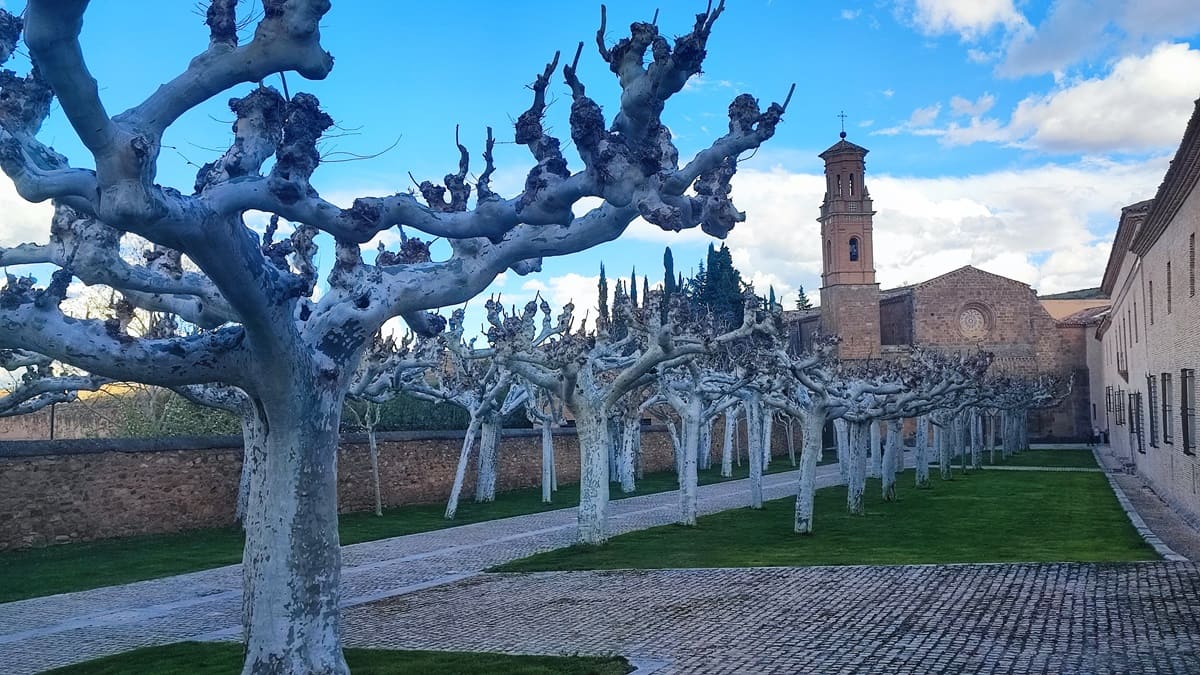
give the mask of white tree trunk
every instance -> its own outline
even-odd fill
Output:
[[[608,462],[611,445],[608,421],[601,411],[595,410],[586,405],[582,405],[571,411],[575,414],[580,452],[580,502],[578,512],[579,543],[598,544],[607,540],[607,508],[609,500],[610,472]]]
[[[379,458],[376,433],[376,425],[372,423],[367,426],[367,434],[369,449],[374,500],[374,510],[376,516],[382,516],[382,504],[381,485],[379,469]]]
[[[916,433],[914,453],[915,471],[915,484],[917,488],[929,488],[929,461],[928,452],[930,440],[929,436],[930,426],[928,416],[919,416],[916,422]]]
[[[882,437],[880,427],[878,421],[872,421],[869,426],[870,462],[870,468],[869,477],[878,478],[882,476]]]
[[[881,493],[884,501],[896,501],[896,491],[895,487],[897,468],[897,464],[903,461],[903,448],[901,444],[901,420],[896,419],[887,421],[887,432],[881,464]]]
[[[818,465],[823,449],[823,433],[825,421],[823,415],[811,414],[802,418],[802,445],[795,512],[794,531],[800,534],[809,534],[813,532],[814,518],[815,479]]]
[[[935,427],[935,443],[938,453],[940,473],[942,480],[951,480],[952,474],[953,438],[953,421],[948,419],[943,422],[941,426]]]
[[[481,438],[477,465],[476,488],[474,501],[478,503],[485,503],[494,502],[496,494],[498,452],[502,428],[502,419],[497,415],[490,415],[482,422],[480,434]]]
[[[763,456],[762,443],[764,438],[763,419],[763,408],[758,401],[750,400],[746,405],[747,430],[750,489],[750,509],[761,509],[763,505],[762,483],[763,467]]]
[[[687,526],[695,526],[697,517],[698,465],[698,455],[701,450],[700,445],[702,438],[701,430],[703,423],[701,419],[703,402],[699,396],[693,395],[687,400],[687,407],[682,417],[682,426],[683,464],[679,475],[680,513],[680,523]]]
[[[618,458],[618,475],[622,492],[628,494],[636,491],[635,449],[635,445],[640,432],[640,420],[636,418],[630,419],[622,416],[620,443]]]
[[[797,461],[795,451],[794,420],[792,417],[788,416],[785,421],[785,425],[787,436],[787,445],[790,464],[793,468],[797,466]]]
[[[772,411],[764,407],[761,413],[762,417],[763,431],[762,451],[764,456],[762,458],[764,467],[769,466],[772,456],[772,449],[774,422],[774,415]]]
[[[464,481],[471,448],[474,443],[475,435],[479,427],[479,419],[472,417],[465,435],[456,469],[455,478],[453,482],[445,513],[445,519],[451,519],[455,517]]]
[[[721,476],[727,478],[732,477],[734,443],[737,421],[737,412],[736,407],[729,407],[724,414],[724,423],[722,453]]]
[[[244,411],[241,416],[241,420],[243,440],[243,461],[240,473],[238,493],[236,498],[235,515],[237,521],[245,528],[251,480],[251,475],[254,470],[256,459],[261,460],[265,450],[263,445],[265,441],[262,423],[257,415],[249,411]]]
[[[870,439],[869,424],[862,422],[851,422],[849,426],[849,481],[847,485],[847,507],[850,515],[865,515],[864,499],[868,456],[870,448]]]
[[[541,468],[542,503],[552,503],[552,493],[555,488],[554,481],[554,465],[555,461],[553,439],[553,430],[549,421],[543,420],[541,424],[542,457]]]
[[[850,445],[849,430],[847,422],[842,418],[834,420],[834,424],[836,451],[842,483],[849,483],[849,474],[850,460],[849,453]]]
[[[973,469],[982,469],[983,417],[978,411],[972,411],[970,416],[971,456],[971,465]]]
[[[712,467],[712,431],[715,421],[715,417],[710,417],[702,422],[700,430],[699,451],[699,469],[707,471]]]
[[[265,460],[251,481],[248,515],[254,526],[247,529],[243,561],[247,642],[244,673],[349,673],[340,648],[340,551],[337,524],[337,447],[341,397],[335,393],[315,391],[311,383],[283,401],[266,402],[260,410],[267,430]]]

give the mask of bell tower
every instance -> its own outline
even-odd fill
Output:
[[[865,181],[865,155],[870,151],[847,140],[843,129],[838,142],[819,155],[825,162],[826,190],[818,221],[821,225],[823,268],[821,295],[821,326],[823,333],[840,335],[839,356],[844,359],[864,359],[880,356],[880,333],[879,288],[876,282],[873,255],[873,206]]]

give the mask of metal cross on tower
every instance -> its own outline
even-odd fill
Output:
[[[837,116],[841,119],[841,125],[840,138],[846,138],[845,127],[845,120],[847,116],[844,112],[842,109]]]

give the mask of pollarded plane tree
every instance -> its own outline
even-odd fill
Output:
[[[374,513],[382,517],[382,489],[380,480],[377,429],[382,417],[382,405],[418,385],[426,370],[438,367],[442,362],[443,343],[437,338],[419,337],[410,332],[401,336],[377,334],[361,360],[346,396],[346,408],[359,428],[363,429],[367,435],[374,503]]]
[[[730,107],[729,131],[682,166],[661,115],[665,104],[701,67],[707,41],[722,5],[700,14],[691,30],[670,44],[652,23],[633,23],[629,36],[609,47],[599,31],[598,50],[622,88],[611,124],[584,91],[578,57],[562,69],[572,97],[569,130],[582,167],[575,172],[542,121],[557,57],[535,78],[532,106],[517,119],[515,141],[531,151],[535,163],[519,195],[506,199],[492,191],[490,142],[472,201],[463,166],[440,186],[422,188],[423,201],[410,194],[360,198],[344,210],[323,199],[312,179],[322,159],[315,145],[333,122],[310,93],[286,97],[259,82],[282,71],[320,80],[330,73],[334,59],[320,46],[320,23],[330,7],[328,0],[264,0],[250,39],[240,40],[237,0],[211,0],[207,5],[208,44],[182,71],[127,111],[113,114],[103,105],[103,85],[90,76],[80,35],[88,2],[28,1],[23,19],[4,12],[0,21],[0,58],[7,62],[22,33],[33,68],[24,77],[7,71],[0,80],[0,165],[25,200],[49,201],[96,226],[51,233],[50,242],[0,250],[2,265],[49,264],[58,268],[48,287],[33,293],[4,292],[0,309],[0,348],[31,350],[102,377],[171,387],[220,381],[246,391],[266,436],[261,479],[252,493],[244,561],[248,614],[247,672],[346,672],[341,645],[335,458],[342,403],[361,354],[386,321],[402,315],[421,327],[421,310],[456,305],[480,293],[501,271],[533,272],[543,257],[570,254],[618,237],[637,216],[671,231],[697,227],[719,237],[744,218],[728,197],[738,157],[771,137],[787,103],[760,110],[752,96],[740,95]],[[187,110],[229,91],[236,121],[231,149],[199,170],[195,185],[181,191],[155,183],[163,135]],[[141,307],[159,306],[208,331],[194,336],[157,339],[110,334],[100,321],[70,320],[59,307],[71,278],[110,285]],[[242,216],[254,209],[298,224],[291,240],[298,249],[314,248],[327,237],[335,242],[319,300],[312,295],[318,272],[310,255],[269,256]],[[400,228],[419,244],[419,236],[444,238],[450,250],[438,260],[426,255],[367,265],[359,249],[382,232]],[[180,275],[148,264],[111,267],[111,232],[141,235],[172,258],[186,256],[200,271]],[[54,99],[90,156],[77,167],[36,137]],[[571,207],[585,197],[600,198],[601,204],[576,217]]]
[[[881,459],[879,463],[882,495],[885,501],[895,501],[895,476],[903,467],[903,451],[901,433],[903,419],[924,416],[944,406],[954,405],[957,400],[971,397],[979,391],[984,373],[990,364],[991,354],[984,352],[967,355],[957,354],[948,356],[927,350],[915,349],[902,360],[891,364],[892,377],[903,383],[903,390],[893,393],[875,393],[865,399],[868,404],[861,414],[870,419],[875,427],[881,421],[886,423],[887,431]],[[923,463],[927,480],[928,462],[925,453],[918,451],[915,458],[918,465]]]
[[[34,413],[56,404],[76,401],[80,391],[96,391],[113,380],[100,376],[84,374],[79,375],[60,372],[56,369],[52,359],[35,352],[19,349],[0,349],[0,368],[12,375],[13,385],[6,390],[0,390],[0,417],[11,417]]]
[[[523,382],[528,395],[525,401],[526,418],[540,430],[541,442],[541,483],[543,503],[552,503],[553,492],[558,491],[556,463],[554,451],[553,429],[565,424],[562,401],[550,391]]]
[[[1073,377],[1064,378],[1052,375],[1040,375],[1033,377],[1020,377],[1002,376],[991,378],[986,382],[979,404],[994,423],[985,435],[991,454],[990,460],[995,464],[995,435],[999,435],[1002,457],[1007,458],[1012,454],[1028,447],[1028,418],[1030,410],[1053,408],[1069,397],[1073,388]]]
[[[527,332],[508,329],[509,322],[496,323],[488,332],[493,357],[530,384],[554,392],[560,396],[575,420],[581,454],[579,524],[579,541],[591,544],[603,542],[607,537],[606,525],[610,475],[609,456],[612,443],[609,419],[614,405],[628,393],[653,384],[665,369],[680,366],[702,354],[710,353],[722,345],[752,334],[758,329],[751,311],[742,326],[723,334],[698,336],[677,332],[672,325],[663,325],[657,307],[650,305],[635,311],[627,304],[618,304],[611,311],[622,316],[628,330],[623,338],[615,339],[605,324],[598,324],[593,332],[584,327],[539,344],[531,344]]]

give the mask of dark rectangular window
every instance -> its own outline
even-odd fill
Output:
[[[1139,453],[1146,453],[1143,442],[1142,421],[1141,394],[1134,391],[1134,393],[1129,394],[1130,416],[1130,436],[1131,446],[1135,447]]]
[[[1153,281],[1148,281],[1148,296],[1147,300],[1148,304],[1149,322],[1152,326],[1154,323],[1154,296]]]
[[[1196,392],[1195,387],[1195,369],[1181,369],[1181,416],[1184,451],[1189,454],[1195,454],[1197,440],[1196,436],[1195,405]]]
[[[1166,262],[1166,311],[1168,315],[1172,312],[1172,269],[1171,262]]]
[[[1157,403],[1157,377],[1153,375],[1147,375],[1147,403],[1149,427],[1149,445],[1152,447],[1158,447],[1158,414],[1159,409]]]
[[[1196,290],[1195,275],[1196,260],[1195,249],[1195,233],[1191,233],[1189,237],[1189,296],[1194,298]]]
[[[1105,390],[1106,408],[1106,413],[1112,414],[1113,410],[1113,403],[1112,399],[1113,387],[1108,385]]]
[[[1163,442],[1169,444],[1173,444],[1173,420],[1172,416],[1174,392],[1171,373],[1164,372],[1161,376]]]

